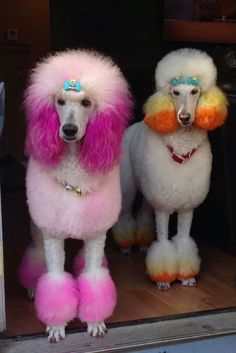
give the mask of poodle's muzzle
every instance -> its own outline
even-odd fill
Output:
[[[74,124],[70,123],[67,123],[62,126],[63,138],[63,139],[67,141],[71,141],[71,142],[76,140],[76,136],[78,131],[78,127]]]
[[[90,99],[86,98],[84,93],[75,93],[59,92],[59,94],[55,100],[55,104],[59,119],[60,125],[59,133],[61,138],[66,142],[71,143],[76,142],[82,139],[85,134],[87,125],[93,115],[95,111],[95,106]]]
[[[191,114],[189,113],[181,112],[178,117],[179,123],[180,125],[184,127],[185,126],[189,126],[191,123]]]
[[[198,101],[201,93],[201,91],[199,87],[194,87],[190,85],[184,84],[182,84],[177,87],[173,87],[171,91],[172,98],[174,103],[177,114],[177,118],[179,125],[183,127],[187,127],[191,126],[194,121],[195,117],[195,113],[197,106]]]

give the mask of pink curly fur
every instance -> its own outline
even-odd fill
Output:
[[[30,116],[28,123],[28,127],[26,141],[26,154],[31,156],[43,164],[50,165],[54,166],[58,164],[65,150],[65,144],[59,136],[59,121],[57,113],[54,106],[38,105],[33,105],[32,107],[28,107],[28,116]]]
[[[119,160],[121,152],[121,146],[122,136],[126,127],[128,119],[130,115],[130,102],[129,97],[122,97],[116,101],[115,107],[107,109],[102,112],[98,112],[92,120],[88,124],[85,136],[82,141],[78,151],[80,160],[85,170],[93,173],[100,172],[105,173],[117,164]]]
[[[19,279],[22,286],[28,289],[35,289],[39,278],[40,278],[42,274],[46,272],[46,266],[45,261],[41,260],[41,261],[36,259],[35,256],[33,249],[30,246],[25,252],[20,265],[18,272]]]
[[[111,278],[109,273],[107,269],[102,269],[92,274],[84,272],[79,277],[77,281],[77,285],[79,293],[79,303],[78,316],[82,322],[88,322],[88,323],[104,321],[107,317],[111,316],[115,307],[116,301],[116,291],[114,283]]]
[[[72,77],[76,77],[80,78],[81,86],[88,90],[93,96],[97,104],[97,111],[88,124],[85,135],[82,140],[78,143],[78,158],[86,171],[93,173],[97,173],[104,174],[118,164],[121,151],[121,141],[124,130],[131,116],[132,102],[127,85],[121,73],[111,60],[97,53],[78,50],[59,53],[52,57],[47,58],[38,65],[31,76],[31,82],[26,92],[25,104],[27,113],[28,123],[28,129],[26,141],[26,153],[44,165],[55,166],[59,163],[66,150],[66,143],[59,137],[59,130],[60,124],[54,104],[54,98],[57,92],[63,89],[63,81]]]
[[[26,145],[26,151],[29,157],[26,180],[27,186],[27,196],[30,214],[35,224],[44,232],[56,237],[64,239],[69,235],[71,238],[84,239],[104,234],[117,220],[121,205],[121,201],[118,164],[121,151],[122,134],[131,115],[132,102],[127,83],[119,69],[111,60],[95,52],[80,50],[69,50],[48,57],[40,62],[32,72],[25,98],[28,126]],[[108,270],[103,267],[90,273],[84,272],[84,259],[80,258],[78,266],[81,272],[76,284],[72,277],[67,274],[46,273],[38,280],[35,297],[35,305],[38,318],[48,325],[64,325],[78,314],[83,321],[93,322],[100,321],[111,315],[116,303],[116,290]],[[75,79],[80,83],[82,93],[94,103],[91,110],[86,112],[88,120],[84,136],[70,149],[67,144],[60,136],[60,126],[63,116],[55,103],[61,95],[71,95],[64,90],[64,81]],[[88,193],[86,181],[81,183],[85,185],[85,191],[79,199],[74,193],[70,193],[57,181],[64,177],[64,161],[68,172],[77,174],[77,167],[74,161],[74,148],[75,146],[79,174],[82,167],[87,173],[81,173],[85,180],[88,176]],[[70,159],[69,153],[72,153],[73,160]],[[75,99],[79,105],[80,100]]]
[[[35,295],[35,303],[37,315],[39,319],[43,322],[48,325],[61,325],[62,323],[66,323],[70,321],[75,317],[77,312],[78,299],[78,295],[76,287],[75,281],[70,274],[65,274],[57,278],[50,274],[45,274],[39,279]]]

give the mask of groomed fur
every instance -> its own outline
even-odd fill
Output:
[[[158,63],[155,76],[156,80],[156,86],[158,91],[148,99],[144,107],[145,115],[144,122],[154,131],[161,133],[168,133],[176,131],[178,127],[177,119],[172,97],[170,93],[172,85],[171,80],[177,76],[182,76],[185,78],[196,76],[200,81],[200,85],[202,94],[199,100],[196,112],[196,118],[193,124],[198,128],[208,130],[212,130],[224,124],[227,114],[227,100],[224,94],[216,85],[216,81],[217,71],[212,59],[206,53],[193,49],[186,48],[172,52],[166,56]]]
[[[176,117],[176,113],[172,98],[169,94],[165,95],[161,92],[157,92],[151,96],[147,101],[144,107],[144,110],[146,115],[144,119],[145,123],[154,131],[157,131],[161,133],[166,133],[175,131],[178,127],[178,123]]]
[[[199,100],[198,105],[196,112],[196,117],[194,122],[195,126],[201,129],[209,130],[213,130],[218,127],[224,124],[227,117],[227,107],[228,103],[226,97],[222,91],[218,87],[214,87],[202,95]]]
[[[145,114],[144,122],[137,123],[127,129],[124,140],[124,153],[121,163],[121,182],[123,202],[121,216],[114,228],[115,240],[119,246],[128,248],[138,244],[138,230],[150,232],[140,216],[135,221],[132,207],[137,191],[141,192],[150,205],[154,209],[158,241],[154,241],[148,251],[146,261],[147,271],[151,279],[157,283],[159,289],[168,289],[170,282],[180,278],[183,285],[193,286],[196,282],[195,278],[200,268],[200,260],[197,247],[194,241],[190,236],[193,212],[205,199],[209,190],[212,158],[207,132],[223,124],[227,115],[227,101],[223,93],[216,85],[216,68],[212,60],[207,54],[197,50],[189,49],[181,49],[170,53],[163,58],[157,66],[156,73],[156,84],[157,90],[147,101],[144,108]],[[169,241],[169,216],[174,212],[178,212],[177,235],[173,241]],[[194,85],[176,86],[172,85],[172,79],[182,75],[185,83],[191,77],[199,80],[198,91],[193,92]],[[174,97],[182,93],[187,98],[197,93],[190,113],[186,104]],[[185,113],[189,113],[191,120],[188,129],[179,122],[176,110],[180,113],[181,109]],[[150,207],[146,207],[146,217],[151,225],[152,219]]]
[[[217,71],[215,66],[211,57],[204,52],[195,49],[183,48],[172,52],[168,54],[158,63],[155,75],[156,83],[156,88],[161,91],[165,93],[169,93],[171,86],[171,80],[177,76],[192,77],[196,76],[200,81],[202,92],[206,91],[216,84]]]
[[[42,276],[39,280],[37,285],[35,297],[35,304],[38,318],[49,325],[61,325],[62,323],[66,323],[72,320],[76,315],[78,303],[78,295],[75,281],[71,275],[65,273],[60,275],[47,273]]]
[[[79,293],[79,301],[78,316],[82,322],[102,322],[106,318],[112,315],[116,302],[116,291],[114,283],[107,269],[101,268],[92,274],[87,272],[83,272],[79,277],[77,281],[77,286]]]
[[[121,139],[128,120],[131,115],[131,110],[132,104],[127,84],[118,68],[111,60],[95,52],[91,52],[83,50],[74,50],[55,54],[47,58],[38,64],[32,73],[30,83],[25,96],[25,103],[28,121],[28,127],[26,143],[26,151],[28,155],[32,156],[42,164],[53,166],[57,165],[64,154],[66,149],[65,143],[59,137],[59,123],[57,114],[54,108],[54,98],[56,93],[63,88],[63,81],[73,78],[80,81],[81,87],[88,92],[95,100],[97,107],[95,115],[89,123],[84,137],[78,144],[78,157],[84,167],[88,172],[95,173],[104,173],[111,169],[119,161]]]

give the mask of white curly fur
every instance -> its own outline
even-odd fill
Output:
[[[156,220],[157,235],[158,239],[149,248],[147,256],[147,271],[151,278],[157,278],[158,289],[168,289],[170,281],[175,277],[181,280],[184,285],[193,285],[195,281],[194,276],[199,272],[200,260],[197,247],[190,235],[193,211],[197,207],[203,202],[209,190],[212,161],[211,149],[206,131],[198,129],[192,125],[188,127],[179,126],[175,132],[167,133],[158,133],[150,129],[143,121],[128,128],[124,140],[124,152],[121,164],[121,181],[123,200],[123,209],[119,220],[114,229],[114,235],[118,245],[122,243],[122,237],[127,239],[130,233],[134,239],[137,232],[136,227],[143,223],[141,219],[135,220],[132,214],[132,208],[136,193],[138,189],[154,209]],[[191,77],[196,76],[200,81],[199,97],[201,93],[215,86],[216,78],[216,69],[211,58],[206,53],[192,49],[181,49],[166,55],[158,64],[155,75],[157,88],[161,95],[173,94],[171,80],[177,76]],[[169,216],[174,212],[178,212],[178,221],[177,234],[172,243],[168,239],[168,230]],[[188,159],[184,163],[180,164],[173,160],[170,152],[166,146],[171,145],[178,155],[184,155],[193,149],[197,149],[195,153]],[[182,94],[190,97],[188,103],[194,116],[197,103],[197,99],[191,101],[191,88],[186,84],[179,88]],[[176,110],[179,115],[177,101],[172,95]],[[183,103],[180,109],[186,108]],[[191,123],[195,120],[193,115]],[[150,220],[151,214],[148,210]],[[147,223],[147,216],[144,222]],[[168,276],[172,279],[168,280]]]
[[[201,84],[201,88],[203,92],[208,90],[208,89],[216,84],[217,71],[215,66],[211,57],[204,52],[194,49],[184,48],[170,53],[165,56],[159,63],[156,70],[155,74],[156,84],[156,88],[166,93],[170,91],[171,85],[171,79],[177,76],[192,77],[196,76],[200,80]]]

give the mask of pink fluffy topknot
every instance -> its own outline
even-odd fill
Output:
[[[97,105],[97,109],[94,116],[90,121],[87,127],[85,135],[82,140],[78,143],[78,157],[85,170],[92,173],[105,173],[118,163],[121,151],[121,142],[123,133],[128,121],[131,116],[132,102],[127,83],[118,67],[112,61],[112,60],[97,53],[83,50],[69,50],[69,51],[57,53],[41,61],[33,71],[31,77],[30,83],[25,96],[25,103],[28,121],[28,126],[26,142],[26,153],[43,164],[52,166],[57,165],[65,152],[66,148],[66,143],[59,137],[59,129],[60,125],[59,120],[54,104],[54,98],[58,91],[62,89],[64,81],[73,78],[80,81],[81,87],[88,92],[94,99]]]

